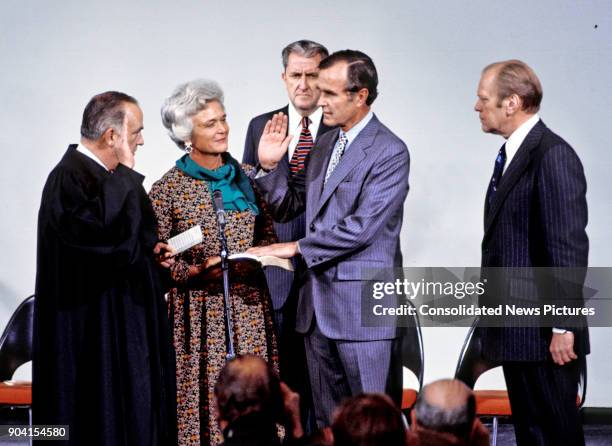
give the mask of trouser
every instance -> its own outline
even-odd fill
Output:
[[[516,436],[517,446],[546,446],[550,445],[559,446],[580,446],[585,444],[583,431],[576,403],[577,397],[580,368],[580,361],[585,361],[584,356],[563,366],[558,366],[551,361],[531,362],[507,362],[503,364],[503,369],[509,396]]]
[[[372,393],[384,393],[387,388],[387,382],[391,360],[391,352],[394,339],[370,341],[347,341],[330,339],[323,335],[315,319],[313,325],[305,337],[304,341],[316,421],[319,428],[331,425],[333,411],[345,398],[365,392]]]

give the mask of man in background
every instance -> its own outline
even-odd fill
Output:
[[[324,133],[331,129],[322,120],[322,110],[318,104],[320,93],[318,85],[319,64],[322,59],[328,56],[328,50],[321,44],[308,40],[301,40],[288,44],[282,51],[283,72],[281,76],[289,99],[289,104],[282,108],[258,116],[252,119],[248,128],[242,161],[255,166],[259,164],[258,147],[265,125],[276,113],[281,112],[288,117],[288,134],[293,137],[289,145],[288,150],[279,163],[279,169],[286,178],[293,176],[301,169],[312,148]],[[311,429],[307,420],[312,411],[302,336],[295,332],[295,322],[299,285],[293,272],[278,268],[267,268],[265,272],[274,310],[274,321],[278,336],[281,376],[284,381],[301,395],[302,411],[307,429]],[[285,222],[275,222],[274,228],[280,242],[296,241],[305,235],[305,216],[301,214]]]
[[[248,127],[243,156],[243,162],[255,166],[259,164],[258,147],[265,125],[275,114],[281,112],[288,117],[288,134],[293,136],[286,154],[281,160],[279,166],[285,176],[293,175],[304,166],[304,161],[321,135],[330,130],[323,122],[321,109],[318,104],[320,93],[318,85],[319,64],[321,60],[328,56],[328,50],[321,44],[308,40],[300,40],[287,45],[282,51],[283,72],[281,77],[285,85],[290,103],[282,108],[262,114],[252,119]],[[288,315],[291,323],[291,316],[282,312],[291,294],[297,298],[291,291],[294,278],[293,272],[278,268],[268,268],[266,274],[273,303],[275,323],[279,335],[282,339],[286,329],[284,320]],[[285,242],[300,239],[304,234],[304,216],[300,215],[290,221],[282,223],[275,222],[275,230],[280,242]],[[294,329],[290,324],[289,329]],[[293,307],[295,311],[295,301]]]
[[[71,145],[59,163],[51,172],[44,187],[39,214],[36,291],[34,322],[33,385],[33,423],[37,425],[67,425],[69,429],[69,444],[134,445],[163,445],[176,443],[176,406],[174,358],[167,327],[167,315],[154,252],[161,255],[160,263],[168,267],[171,259],[163,259],[167,246],[157,242],[156,219],[142,184],[144,177],[133,169],[135,152],[143,143],[143,115],[137,101],[124,93],[109,91],[93,97],[84,109],[80,143]]]

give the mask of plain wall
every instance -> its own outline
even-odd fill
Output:
[[[145,115],[145,146],[138,151],[136,169],[145,175],[147,188],[167,170],[181,154],[166,135],[159,118],[159,106],[177,84],[199,76],[218,80],[225,91],[230,131],[230,152],[240,159],[248,121],[255,115],[287,104],[281,79],[280,50],[289,42],[303,38],[319,41],[333,51],[348,48],[363,50],[374,59],[380,75],[380,95],[373,108],[378,117],[407,143],[411,155],[410,192],[406,203],[402,239],[405,266],[479,266],[484,194],[502,138],[483,134],[473,107],[481,68],[493,61],[518,57],[532,66],[542,81],[545,96],[540,114],[546,124],[573,145],[583,162],[588,182],[590,265],[610,266],[612,215],[610,193],[611,154],[606,139],[612,105],[612,9],[609,1],[444,1],[427,3],[403,0],[371,2],[314,0],[302,5],[279,1],[254,2],[220,1],[63,1],[2,0],[0,7],[0,145],[3,160],[0,164],[1,234],[4,253],[0,258],[0,327],[4,326],[17,304],[35,288],[36,220],[42,186],[49,172],[63,154],[68,143],[78,142],[82,110],[92,95],[110,89],[125,91],[139,99]],[[608,345],[612,329],[593,329],[587,406],[612,406],[612,353]],[[452,375],[466,329],[425,329],[426,381]],[[502,375],[496,372],[482,379],[484,384],[503,388]]]

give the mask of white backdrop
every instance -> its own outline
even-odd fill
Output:
[[[409,144],[412,163],[402,238],[405,266],[474,266],[479,264],[484,194],[501,138],[482,134],[473,105],[481,68],[496,59],[521,58],[533,67],[543,83],[544,97],[541,115],[545,122],[573,145],[584,163],[588,182],[590,265],[610,266],[612,211],[610,194],[612,158],[604,136],[610,125],[612,102],[612,10],[610,2],[550,0],[505,2],[488,0],[427,2],[402,0],[372,2],[311,0],[304,5],[280,1],[253,2],[185,0],[163,1],[2,0],[0,7],[0,146],[4,162],[0,163],[1,239],[5,254],[0,257],[0,328],[4,326],[19,301],[34,291],[36,219],[43,182],[70,142],[77,142],[82,111],[92,94],[111,89],[126,91],[140,100],[145,116],[145,146],[138,151],[136,169],[147,176],[147,188],[171,166],[180,154],[165,134],[159,118],[160,103],[178,83],[197,77],[218,79],[225,91],[230,131],[230,152],[239,159],[249,118],[287,103],[281,79],[280,50],[288,43],[304,37],[321,42],[332,51],[345,48],[360,49],[373,57],[380,75],[380,95],[373,107],[378,117]],[[612,352],[608,346],[612,329],[593,329],[587,406],[612,406]],[[466,329],[425,329],[426,381],[452,375]],[[503,388],[502,374],[494,373],[483,380],[484,384]]]

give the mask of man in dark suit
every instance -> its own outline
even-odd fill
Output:
[[[489,65],[482,71],[475,108],[479,115],[483,131],[503,136],[507,140],[498,153],[492,178],[487,191],[484,222],[485,230],[482,246],[482,266],[519,268],[546,267],[565,270],[569,267],[586,268],[588,257],[586,182],[581,162],[570,145],[547,128],[537,115],[542,97],[542,87],[534,71],[521,61],[511,60]],[[588,332],[585,328],[555,327],[526,327],[512,321],[501,328],[483,328],[483,353],[485,357],[502,363],[510,400],[518,445],[582,445],[584,438],[576,406],[580,363],[589,352]],[[531,289],[539,301],[562,296],[547,296],[537,285]]]
[[[269,254],[287,258],[300,254],[306,266],[298,307],[296,329],[305,335],[306,356],[318,426],[329,426],[333,409],[346,397],[364,392],[385,392],[392,363],[391,353],[397,329],[393,326],[365,327],[361,324],[362,287],[366,285],[362,270],[368,268],[393,268],[401,265],[399,237],[403,215],[403,204],[408,191],[409,156],[406,145],[374,116],[370,108],[377,95],[378,76],[372,60],[360,51],[338,51],[322,61],[319,67],[320,98],[325,124],[340,128],[324,134],[310,154],[304,169],[288,181],[279,166],[291,138],[286,135],[287,117],[279,113],[266,126],[259,147],[260,166],[268,175],[259,174],[257,182],[279,219],[289,219],[305,211],[306,233],[300,240],[252,249],[253,253],[260,255]]]
[[[328,50],[321,44],[308,40],[301,40],[288,44],[282,51],[283,72],[281,77],[285,85],[290,103],[284,107],[258,116],[252,119],[248,128],[243,155],[243,162],[256,166],[259,162],[257,151],[260,139],[266,124],[275,114],[281,112],[288,117],[288,134],[293,136],[286,155],[282,158],[279,167],[285,176],[293,174],[302,167],[305,158],[312,147],[324,133],[331,129],[322,121],[322,111],[318,104],[320,93],[317,83],[318,77],[318,66],[321,60],[328,56]],[[266,275],[273,303],[275,324],[282,346],[286,328],[284,322],[288,317],[289,330],[293,329],[293,321],[296,302],[291,302],[285,307],[291,293],[294,277],[293,273],[279,268],[267,268]],[[304,216],[299,214],[296,218],[283,223],[275,222],[275,230],[280,242],[297,240],[304,236]]]

